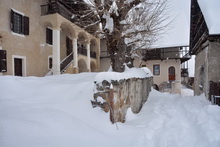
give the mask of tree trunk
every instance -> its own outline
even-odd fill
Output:
[[[110,60],[111,60],[110,62],[112,63],[110,63],[112,67],[112,70],[116,72],[123,72],[125,69],[125,64],[124,66],[125,61],[125,57],[126,45],[124,42],[124,40],[121,36],[121,33],[115,31],[110,34],[105,35],[107,36],[107,45],[108,51],[110,55]]]

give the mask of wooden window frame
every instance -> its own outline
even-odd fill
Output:
[[[24,14],[17,11],[13,9],[11,9],[11,28],[12,32],[13,32],[17,34],[25,35],[29,35],[29,17],[25,16],[24,15]]]
[[[157,75],[156,76],[160,75],[160,68],[160,64],[157,64],[153,65],[153,75]],[[159,67],[158,69],[159,71],[158,72],[156,71],[156,67]]]

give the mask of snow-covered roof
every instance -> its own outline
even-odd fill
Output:
[[[207,26],[208,26],[209,34],[212,35],[219,35],[220,33],[220,16],[219,18],[220,12],[220,0],[198,0],[198,3],[200,7],[206,22]]]
[[[184,46],[188,46],[189,44],[190,23],[190,0],[185,0],[181,1],[177,0],[168,0],[168,3],[169,9],[166,13],[168,20],[164,23],[169,22],[170,22],[169,26],[163,31],[162,35],[159,36],[158,41],[155,42],[152,47],[155,48],[164,48],[171,47]]]

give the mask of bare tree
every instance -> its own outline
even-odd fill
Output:
[[[167,17],[164,15],[167,5],[166,0],[83,0],[86,4],[88,9],[83,12],[80,17],[83,22],[83,25],[86,30],[89,27],[96,26],[95,29],[101,23],[101,29],[96,33],[100,34],[101,33],[103,37],[105,37],[107,44],[107,48],[110,55],[111,64],[113,71],[119,72],[123,72],[125,68],[125,62],[130,62],[130,58],[133,53],[138,49],[143,48],[150,48],[153,43],[158,39],[158,35],[168,23],[165,23]],[[127,56],[129,59],[125,60]],[[80,20],[78,22],[82,23]]]

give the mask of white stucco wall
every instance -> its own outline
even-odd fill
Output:
[[[159,64],[160,66],[160,75],[154,75],[153,81],[155,82],[153,83],[158,85],[158,87],[161,83],[165,82],[169,82],[169,75],[168,71],[169,67],[173,66],[175,69],[175,78],[176,80],[172,82],[172,84],[174,87],[174,89],[172,89],[172,92],[176,93],[180,93],[181,87],[181,64],[180,60],[171,59],[167,60],[151,60],[146,62],[142,62],[141,64],[140,60],[136,59],[134,62],[134,66],[137,67],[141,67],[146,65],[146,67],[150,69],[153,74],[153,65]]]

